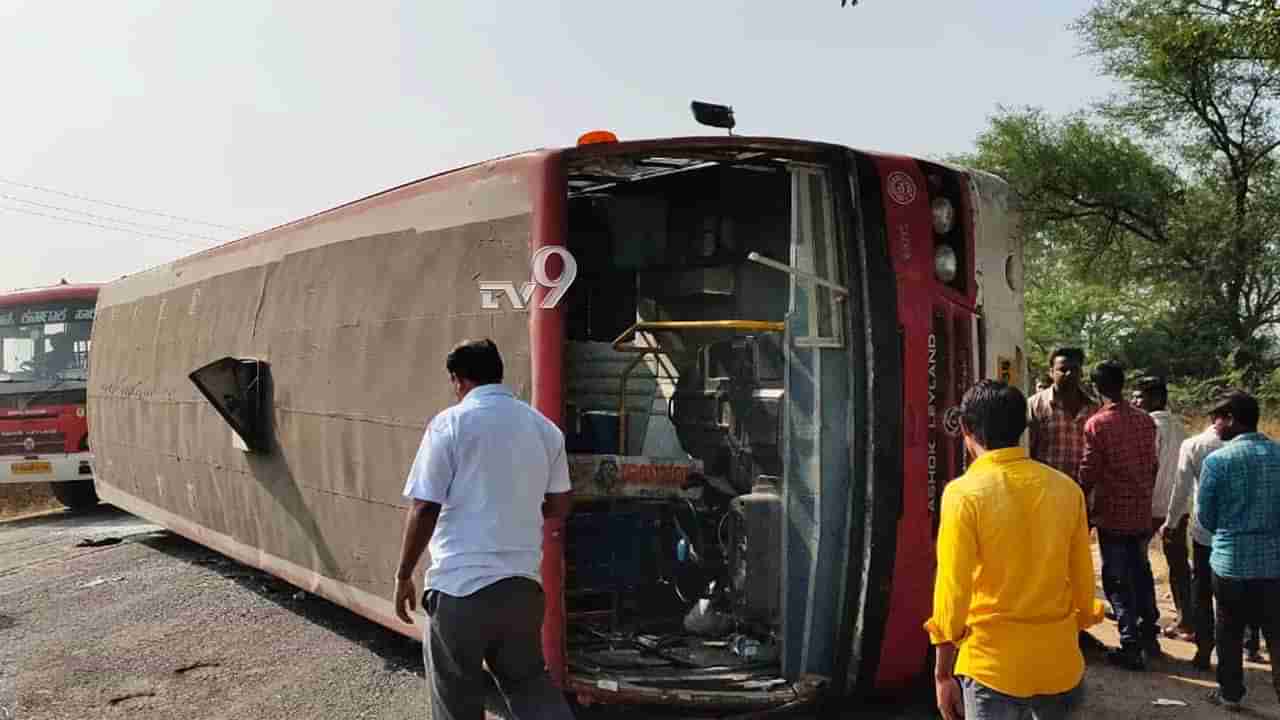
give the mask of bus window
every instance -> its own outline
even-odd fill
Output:
[[[792,265],[799,270],[839,284],[844,284],[843,263],[835,232],[830,184],[824,169],[796,164],[792,169]],[[795,276],[792,281],[792,308],[797,317],[799,333],[795,341],[797,345],[811,347],[843,347],[843,301],[829,288],[821,286]]]
[[[25,372],[33,360],[35,343],[31,338],[21,337],[5,337],[2,339],[3,345],[3,371],[9,375]]]

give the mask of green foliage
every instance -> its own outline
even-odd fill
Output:
[[[1272,346],[1280,319],[1280,164],[1274,154],[1280,143],[1280,35],[1280,12],[1274,3],[1176,0],[1102,0],[1074,26],[1103,71],[1121,82],[1124,90],[1095,108],[1056,118],[1034,108],[1000,108],[967,161],[1009,179],[1022,200],[1027,261],[1027,330],[1032,351],[1044,358],[1053,346],[1072,343],[1084,347],[1093,361],[1114,357],[1128,366],[1176,377],[1187,402],[1197,401],[1206,388],[1229,381],[1280,390]]]
[[[992,120],[992,126],[977,139],[977,165],[1012,180],[1022,199],[1028,239],[1035,244],[1071,249],[1052,255],[1059,269],[1082,275],[1102,274],[1111,281],[1129,278],[1137,240],[1152,244],[1165,244],[1170,213],[1183,196],[1183,183],[1177,175],[1156,161],[1142,146],[1118,131],[1091,122],[1080,114],[1059,121],[1034,108],[1002,111]]]
[[[1226,39],[1240,56],[1271,63],[1280,62],[1280,6],[1272,0],[1166,0],[1162,8],[1166,13],[1185,15],[1198,20],[1209,21],[1217,25]]]
[[[1169,389],[1171,406],[1185,414],[1196,416],[1205,416],[1215,397],[1228,388],[1239,388],[1248,390],[1258,399],[1266,416],[1273,418],[1280,416],[1280,367],[1264,373],[1253,372],[1253,366],[1241,366],[1233,356],[1224,359],[1220,373],[1207,377],[1184,377],[1170,384]]]

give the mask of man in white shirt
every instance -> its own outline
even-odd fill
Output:
[[[1177,541],[1177,527],[1186,523],[1192,539],[1193,575],[1192,587],[1193,627],[1197,651],[1192,663],[1198,668],[1208,670],[1215,643],[1215,619],[1212,583],[1213,574],[1209,563],[1213,535],[1200,526],[1192,507],[1192,500],[1197,493],[1200,474],[1204,458],[1225,444],[1212,423],[1202,432],[1182,442],[1165,525],[1162,531],[1166,543]]]
[[[1181,419],[1167,410],[1168,396],[1166,383],[1161,377],[1145,376],[1137,381],[1133,399],[1134,406],[1147,412],[1156,423],[1157,439],[1158,474],[1153,493],[1152,509],[1153,531],[1160,533],[1163,552],[1169,567],[1169,578],[1178,620],[1165,631],[1167,637],[1190,637],[1193,604],[1187,540],[1188,518],[1170,516],[1170,503],[1181,447],[1187,436]]]
[[[446,365],[458,403],[436,415],[429,424],[403,490],[413,504],[408,510],[395,591],[395,610],[402,622],[413,623],[406,609],[415,610],[413,572],[425,547],[431,560],[424,581],[423,607],[428,619],[424,634],[424,658],[430,683],[432,720],[483,720],[487,665],[515,718],[572,719],[563,694],[550,683],[540,646],[544,606],[540,573],[543,517],[562,518],[568,515],[570,486],[563,432],[501,384],[504,364],[492,340],[463,342],[448,354]]]

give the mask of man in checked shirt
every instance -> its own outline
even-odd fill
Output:
[[[1196,501],[1198,521],[1212,536],[1211,564],[1217,609],[1218,689],[1209,696],[1210,702],[1237,710],[1245,693],[1241,646],[1246,623],[1259,623],[1271,649],[1280,637],[1280,446],[1257,430],[1260,406],[1252,396],[1237,390],[1221,398],[1212,411],[1215,425],[1226,444],[1203,461]],[[1272,676],[1275,692],[1280,700],[1280,665],[1272,658]]]
[[[1050,377],[1052,385],[1032,396],[1028,402],[1028,421],[1029,453],[1032,459],[1050,466],[1079,482],[1079,465],[1083,455],[1083,438],[1085,423],[1099,408],[1099,403],[1086,392],[1081,384],[1082,367],[1085,360],[1083,351],[1077,348],[1059,348],[1050,356]]]
[[[1083,437],[1085,424],[1099,408],[1099,403],[1087,393],[1081,384],[1081,375],[1085,357],[1082,349],[1068,347],[1055,349],[1049,359],[1051,385],[1028,398],[1028,422],[1029,454],[1032,459],[1054,468],[1079,483],[1079,466],[1083,453]],[[1078,637],[1082,650],[1100,652],[1105,647],[1087,631],[1081,630]]]
[[[1159,656],[1159,617],[1148,547],[1153,534],[1151,512],[1158,467],[1156,424],[1149,415],[1124,401],[1125,370],[1115,361],[1100,362],[1091,375],[1092,382],[1105,401],[1104,405],[1084,426],[1084,451],[1080,465],[1080,482],[1086,495],[1095,491],[1093,514],[1101,549],[1103,586],[1119,626],[1121,648],[1108,654],[1109,661],[1132,670],[1145,670],[1147,654]]]

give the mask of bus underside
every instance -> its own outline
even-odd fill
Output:
[[[817,327],[801,328],[837,353],[845,352],[839,325],[848,321],[843,299],[788,272],[788,266],[838,282],[843,280],[827,175],[820,167],[773,159],[721,164],[688,157],[618,156],[583,160],[571,165],[566,244],[577,262],[577,276],[567,297],[564,388],[566,439],[575,504],[565,532],[566,635],[570,686],[584,701],[635,701],[745,709],[805,702],[816,698],[821,682],[802,681],[800,647],[815,619],[793,602],[789,619],[783,585],[812,583],[809,548],[786,536],[788,526],[816,535],[821,518],[796,514],[794,466],[810,471],[820,462],[809,424],[824,403],[813,403],[818,383],[801,356],[787,351],[797,329],[787,318],[812,313]],[[844,415],[848,394],[830,387],[827,405]],[[789,401],[788,386],[803,385],[801,406]],[[840,623],[830,621],[818,631],[834,639]]]

